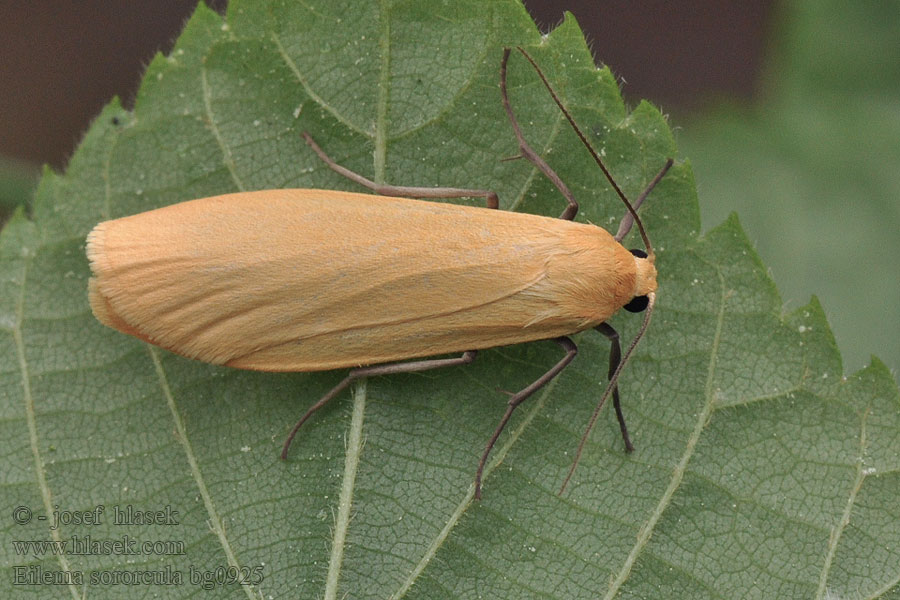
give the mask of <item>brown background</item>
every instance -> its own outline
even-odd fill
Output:
[[[0,83],[0,155],[61,169],[95,114],[116,94],[128,105],[132,102],[144,68],[156,51],[168,51],[196,4],[196,0],[133,2],[39,0],[35,2],[3,2],[0,6]],[[685,112],[723,94],[745,96],[753,95],[774,1],[707,0],[691,2],[689,12],[681,3],[668,1],[529,0],[524,3],[544,32],[561,21],[564,9],[573,12],[584,29],[596,57],[609,65],[624,82],[624,93],[631,102],[647,97],[668,112]],[[209,2],[221,12],[225,0]]]

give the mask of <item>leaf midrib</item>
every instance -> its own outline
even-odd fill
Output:
[[[338,512],[335,525],[324,593],[325,600],[336,600],[338,593],[351,516],[352,503],[363,442],[362,431],[365,419],[365,410],[367,402],[367,390],[366,379],[362,378],[357,384],[354,393],[353,411],[345,456],[345,464],[339,497]],[[381,54],[380,69],[377,90],[378,96],[377,101],[374,137],[375,147],[373,155],[374,169],[374,182],[384,184],[387,140],[387,119],[389,96],[390,70],[390,0],[380,0],[379,40],[378,45]]]
[[[336,600],[338,596],[340,577],[351,517],[351,512],[353,497],[363,444],[363,436],[362,432],[367,401],[367,387],[365,378],[361,378],[356,385],[353,394],[354,401],[349,434],[346,443],[345,462],[338,502],[338,509],[335,522],[332,547],[328,565],[324,595],[324,600]]]

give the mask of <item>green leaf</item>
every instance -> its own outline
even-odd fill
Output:
[[[38,173],[23,163],[6,158],[0,155],[0,229],[16,207],[25,205],[33,193],[37,180]]]
[[[749,106],[726,102],[686,123],[679,136],[681,150],[692,157],[696,165],[704,222],[714,223],[736,210],[788,302],[796,307],[814,289],[827,308],[848,372],[864,364],[876,348],[893,370],[900,368],[900,281],[894,257],[900,254],[900,171],[895,167],[900,161],[900,71],[900,12],[895,2],[848,2],[824,0],[817,2],[784,3],[782,21],[759,99]]]
[[[503,45],[526,44],[598,148],[628,195],[636,195],[676,150],[668,126],[656,108],[644,103],[627,113],[610,72],[596,68],[572,17],[544,39],[514,0],[380,4],[333,1],[296,3],[231,2],[225,21],[200,5],[171,55],[153,60],[132,114],[113,103],[98,116],[64,175],[45,173],[36,195],[33,222],[17,213],[0,237],[0,344],[3,469],[0,504],[4,527],[2,592],[5,597],[184,597],[202,594],[202,575],[219,596],[279,598],[628,598],[898,597],[900,402],[896,385],[880,361],[847,379],[818,301],[784,316],[777,292],[734,217],[702,237],[690,164],[679,162],[641,210],[659,254],[660,289],[658,313],[620,384],[636,451],[624,454],[614,415],[605,409],[566,494],[556,495],[588,417],[605,384],[608,343],[591,331],[577,337],[580,355],[565,373],[519,410],[494,450],[481,502],[472,502],[472,481],[479,454],[505,407],[504,390],[522,389],[561,357],[555,344],[537,343],[487,351],[469,367],[372,379],[331,403],[303,428],[286,463],[277,459],[282,440],[303,411],[345,374],[271,374],[228,370],[186,360],[105,328],[92,317],[86,301],[85,235],[96,222],[184,200],[237,190],[283,187],[359,188],[325,168],[298,136],[306,129],[341,163],[370,177],[403,184],[489,187],[498,191],[504,208],[550,215],[561,213],[564,201],[525,161],[500,161],[517,150],[499,100],[498,69]],[[583,219],[614,229],[624,210],[524,60],[513,55],[510,74],[511,100],[528,136],[580,198]],[[72,541],[73,536],[100,541],[171,542],[135,555],[101,548],[56,556],[12,541]],[[129,505],[144,511],[170,511],[168,524],[115,524],[112,513]],[[72,582],[15,585],[15,575],[57,577],[66,570]],[[612,322],[630,340],[640,319],[618,314]],[[72,523],[71,518],[101,506],[101,524]],[[229,567],[244,572],[249,585],[228,584]],[[70,519],[53,529],[54,508]]]

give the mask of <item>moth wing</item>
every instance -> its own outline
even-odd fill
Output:
[[[485,345],[476,329],[495,340],[505,327],[519,337],[530,309],[510,316],[499,306],[545,277],[546,247],[553,247],[552,219],[444,204],[322,190],[271,190],[220,196],[182,203],[97,225],[88,238],[88,253],[94,277],[89,286],[90,303],[98,319],[110,326],[180,354],[211,363],[263,370],[318,370],[467,349]],[[441,333],[424,342],[416,331]]]

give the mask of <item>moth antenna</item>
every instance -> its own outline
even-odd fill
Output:
[[[646,198],[672,166],[674,162],[672,158],[669,158],[660,171],[648,185],[635,201],[633,205],[636,210],[641,206]],[[618,231],[613,238],[620,243],[630,230],[634,220],[631,213],[626,213],[621,221]],[[652,254],[650,251],[648,255]]]
[[[654,257],[653,247],[642,223],[635,209],[616,182],[598,154],[588,141],[569,112],[563,104],[538,65],[525,49],[519,46],[517,50],[530,62],[550,94],[552,98],[568,121],[575,132],[603,172],[609,182],[626,207],[637,226],[649,257]],[[652,185],[647,192],[652,189]]]
[[[601,410],[612,391],[616,386],[619,378],[625,366],[629,361],[634,350],[648,328],[656,299],[656,294],[651,291],[648,295],[648,305],[645,312],[645,316],[640,329],[631,343],[622,359],[613,373],[607,386],[592,414],[587,427],[578,446],[573,462],[559,490],[559,495],[563,494],[580,460],[585,445]]]

